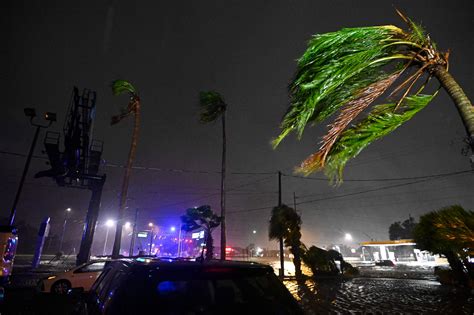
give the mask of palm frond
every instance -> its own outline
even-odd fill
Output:
[[[408,35],[408,39],[422,46],[428,43],[429,39],[429,37],[427,36],[425,31],[422,26],[417,24],[410,19],[410,18],[403,14],[400,10],[396,9],[397,13],[408,26],[410,30],[410,32]]]
[[[137,95],[137,92],[133,85],[129,82],[125,80],[114,80],[111,85],[113,94],[115,95],[119,95],[125,93],[129,93],[133,95]]]
[[[330,128],[327,134],[323,137],[321,146],[318,152],[312,155],[308,159],[303,162],[303,169],[307,165],[311,165],[310,168],[320,168],[324,167],[326,158],[332,147],[346,127],[363,111],[391,85],[401,73],[397,72],[387,78],[374,83],[365,88],[357,97],[347,103],[333,123],[329,126]],[[315,163],[320,164],[321,165],[312,165]]]
[[[294,131],[300,139],[308,124],[318,124],[338,112],[336,119],[329,125],[330,129],[327,135],[323,137],[320,150],[305,160],[297,170],[306,175],[323,169],[332,180],[341,181],[342,171],[348,160],[354,157],[371,142],[386,135],[408,120],[431,100],[434,95],[418,95],[424,88],[428,80],[418,88],[414,88],[426,72],[429,80],[431,67],[442,65],[447,66],[448,55],[438,52],[434,44],[421,26],[417,24],[397,10],[398,13],[408,26],[406,31],[391,25],[342,29],[338,31],[314,36],[309,42],[306,50],[298,61],[296,74],[289,86],[291,103],[280,124],[281,132],[272,142],[274,149],[286,137]],[[396,79],[404,72],[413,73],[394,89],[388,98],[395,94],[397,99],[375,107],[366,119],[346,130],[350,123],[389,88],[394,85]],[[414,73],[409,69],[416,68]]]
[[[199,95],[200,107],[200,122],[207,123],[215,121],[226,109],[226,105],[221,95],[214,91],[201,91]]]
[[[414,96],[407,96],[399,108],[400,113],[393,112],[397,104],[395,103],[384,104],[375,106],[367,118],[363,120],[353,127],[344,131],[336,142],[327,156],[324,169],[326,174],[331,180],[338,183],[342,182],[342,173],[345,166],[348,161],[356,156],[366,147],[374,141],[384,137],[409,120],[429,103],[435,95],[416,95]],[[321,163],[316,159],[310,156],[311,161],[305,161],[297,171],[304,174],[308,174],[321,169]]]
[[[404,32],[394,26],[388,25],[375,27],[348,28],[335,32],[317,35],[309,42],[307,50],[298,61],[297,72],[289,87],[291,101],[291,105],[283,119],[281,126],[282,132],[273,142],[274,147],[278,145],[281,140],[292,131],[296,131],[300,138],[308,122],[318,123],[331,115],[344,104],[353,99],[362,90],[368,86],[391,75],[399,69],[392,69],[388,73],[381,68],[395,59],[404,59],[408,57],[398,52],[397,46],[386,44],[398,41]]]

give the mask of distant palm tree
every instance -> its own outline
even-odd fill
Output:
[[[295,77],[289,87],[291,104],[281,123],[281,133],[273,142],[274,148],[290,133],[295,131],[300,139],[307,124],[318,124],[339,110],[339,114],[329,126],[330,130],[323,138],[319,151],[308,157],[297,170],[306,175],[323,169],[328,177],[339,182],[342,180],[342,172],[348,160],[356,156],[372,142],[385,136],[410,119],[430,102],[437,93],[421,94],[432,77],[436,77],[452,99],[460,114],[467,132],[470,145],[474,149],[474,110],[468,98],[448,71],[448,62],[449,52],[443,53],[438,50],[435,44],[422,28],[397,11],[408,26],[408,30],[404,30],[392,25],[352,28],[346,28],[336,32],[316,35],[311,39],[305,52],[299,60]],[[401,78],[402,74],[407,76],[391,90],[390,95],[402,94],[391,102],[373,107],[366,118],[351,126],[352,121],[357,117]]]
[[[208,123],[216,121],[220,116],[222,123],[222,152],[221,175],[221,251],[220,256],[222,260],[225,260],[226,250],[226,220],[225,211],[225,189],[226,167],[226,132],[225,115],[227,106],[222,97],[219,93],[212,91],[204,91],[199,94],[201,112],[200,110],[200,121],[204,123]]]
[[[193,231],[200,228],[204,229],[205,236],[206,260],[211,260],[213,257],[213,242],[212,231],[221,224],[222,218],[213,213],[209,205],[203,205],[203,206],[192,208],[187,209],[185,215],[181,216],[182,226],[182,230],[189,231]]]
[[[294,209],[285,205],[281,205],[273,208],[269,224],[269,240],[279,240],[283,239],[285,246],[290,247],[290,250],[294,257],[293,260],[295,267],[295,275],[297,279],[300,279],[302,275],[301,268],[301,250],[302,246],[301,239],[301,225],[302,223],[301,218]]]
[[[124,80],[117,80],[112,83],[112,91],[114,95],[119,95],[124,93],[128,93],[130,97],[127,108],[122,110],[120,114],[112,117],[111,121],[111,125],[117,124],[119,122],[130,115],[134,115],[134,127],[132,135],[132,139],[122,185],[120,200],[114,244],[112,254],[114,258],[118,257],[120,253],[122,232],[123,219],[126,206],[127,195],[132,166],[135,158],[139,132],[140,122],[140,116],[141,102],[136,90],[131,83]]]

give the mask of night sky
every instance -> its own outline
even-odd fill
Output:
[[[61,131],[73,86],[94,89],[98,94],[94,138],[105,141],[103,170],[108,176],[103,195],[100,222],[116,216],[123,169],[111,165],[124,165],[129,149],[133,118],[111,127],[109,118],[127,103],[127,97],[113,97],[110,87],[112,80],[122,78],[128,80],[138,88],[142,101],[143,116],[135,165],[162,170],[134,170],[131,180],[127,216],[131,218],[136,207],[140,208],[139,225],[151,221],[163,227],[179,224],[179,216],[189,207],[208,203],[219,212],[221,132],[220,124],[204,125],[198,122],[198,93],[202,90],[218,90],[227,101],[228,167],[228,245],[243,247],[253,242],[263,247],[277,248],[277,242],[268,242],[267,227],[271,208],[277,204],[277,170],[291,176],[293,168],[317,148],[317,144],[327,127],[307,128],[302,141],[290,136],[274,151],[269,143],[279,132],[279,123],[289,103],[287,87],[296,67],[295,60],[302,54],[311,35],[350,27],[389,24],[404,26],[394,10],[395,6],[423,25],[442,51],[451,49],[450,71],[469,97],[474,98],[472,49],[474,1],[151,1],[135,3],[130,1],[10,1],[2,1],[0,13],[2,102],[0,157],[0,198],[1,216],[8,216],[26,158],[7,153],[27,153],[34,132],[23,112],[23,107],[35,107],[38,112],[52,111],[58,113],[58,121],[50,130]],[[469,158],[462,154],[465,132],[455,107],[442,90],[432,103],[407,124],[381,141],[371,145],[347,165],[343,185],[337,188],[330,186],[322,174],[313,174],[311,179],[283,176],[283,202],[293,206],[293,191],[297,197],[297,209],[303,213],[303,240],[307,245],[343,242],[344,232],[352,233],[355,243],[370,239],[388,239],[388,226],[393,222],[456,203],[468,209],[473,209],[473,174],[433,177],[421,182],[419,177],[470,170]],[[37,226],[43,217],[51,215],[52,233],[60,233],[65,208],[73,208],[66,239],[79,241],[90,192],[59,187],[50,179],[33,179],[34,173],[48,168],[43,159],[34,158],[18,208],[17,221],[24,220]],[[44,131],[34,153],[42,156]],[[96,242],[103,242],[103,229],[99,223]]]

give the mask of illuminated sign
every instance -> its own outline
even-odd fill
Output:
[[[148,232],[138,232],[137,235],[138,238],[147,238],[148,236]]]
[[[192,239],[200,239],[204,238],[204,231],[202,231],[198,232],[192,233]]]

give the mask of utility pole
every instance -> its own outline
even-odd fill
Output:
[[[30,124],[36,127],[36,129],[33,140],[31,144],[27,158],[20,181],[11,210],[9,218],[9,225],[12,226],[16,215],[16,211],[17,205],[21,195],[22,190],[29,168],[32,157],[37,141],[39,134],[41,128],[48,128],[52,123],[56,121],[56,113],[46,112],[43,118],[49,123],[45,125],[38,124],[33,122],[33,121],[36,116],[36,112],[34,108],[25,108],[24,111],[25,115],[30,118]]]
[[[132,235],[131,239],[129,252],[129,256],[133,256],[134,251],[134,247],[136,231],[137,222],[139,209],[137,207],[135,213],[134,221],[132,229]]]
[[[296,195],[294,191],[293,193],[293,200],[294,210],[296,211],[297,210],[296,205]]]
[[[279,240],[280,244],[280,269],[279,275],[282,280],[284,277],[284,246],[283,239],[281,236]],[[282,174],[281,171],[278,171],[278,206],[281,207],[282,205],[282,193],[281,178]]]
[[[67,208],[65,211],[65,216],[63,226],[63,228],[60,241],[59,248],[59,252],[63,251],[62,250],[62,248],[64,237],[65,232],[67,223],[68,215],[68,214],[71,210],[71,208]]]

